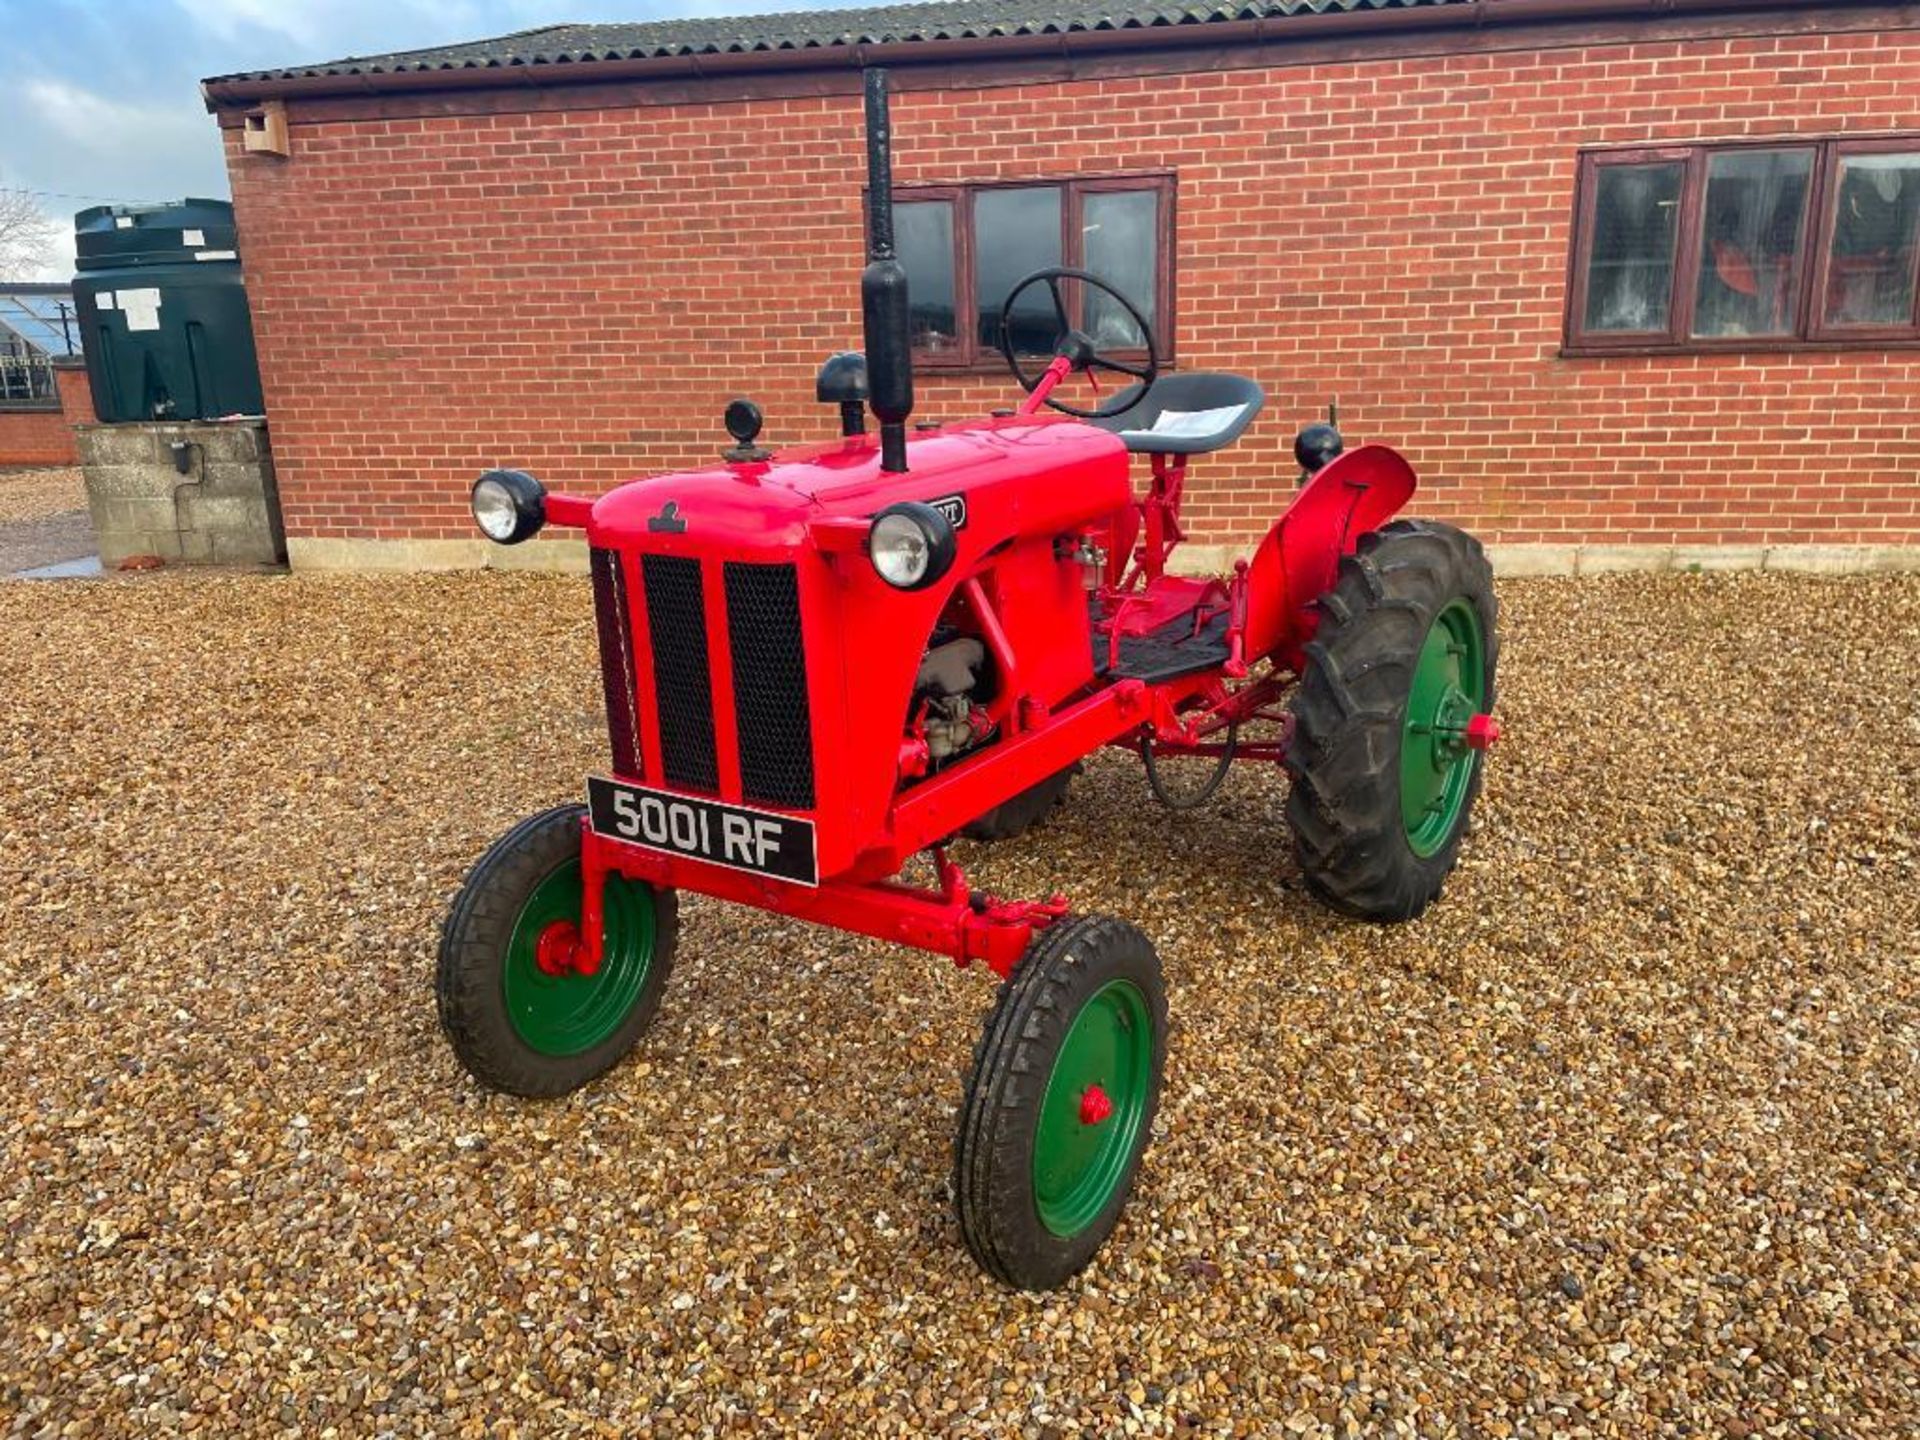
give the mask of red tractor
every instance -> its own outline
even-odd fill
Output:
[[[595,501],[548,492],[523,471],[490,471],[473,486],[475,520],[494,541],[516,544],[550,523],[586,531],[611,745],[611,773],[587,779],[587,802],[529,817],[498,841],[473,869],[446,919],[437,975],[440,1019],[460,1060],[483,1085],[533,1098],[570,1092],[617,1064],[654,1016],[676,951],[678,891],[688,890],[986,965],[1001,978],[961,1110],[952,1177],[961,1231],[981,1266],[1013,1286],[1051,1288],[1085,1266],[1117,1222],[1153,1123],[1167,1042],[1166,997],[1154,946],[1127,921],[972,890],[947,844],[1017,836],[1059,803],[1083,756],[1110,744],[1141,753],[1156,793],[1179,804],[1202,800],[1234,758],[1281,762],[1293,780],[1285,813],[1310,890],[1344,915],[1393,922],[1420,914],[1455,865],[1490,743],[1497,646],[1491,572],[1477,541],[1445,524],[1391,519],[1416,488],[1408,462],[1383,445],[1343,451],[1331,425],[1310,426],[1295,442],[1304,482],[1251,556],[1217,579],[1171,573],[1189,459],[1233,443],[1262,406],[1260,386],[1236,375],[1162,372],[1147,321],[1111,284],[1083,271],[1046,269],[1024,279],[1003,308],[1003,350],[1027,397],[994,417],[906,432],[913,405],[905,271],[893,254],[885,77],[867,73],[870,261],[862,277],[865,355],[835,356],[820,373],[820,398],[840,405],[841,439],[774,453],[758,446],[759,409],[736,400],[722,464],[630,482]],[[1043,369],[1026,370],[1010,322],[1025,294],[1051,303],[1055,351]],[[1096,305],[1131,326],[1131,347],[1100,346],[1079,326]],[[1120,376],[1087,407],[1060,398],[1064,381]],[[903,884],[900,871],[930,854],[933,885]],[[1134,454],[1151,465],[1143,497],[1129,478]]]

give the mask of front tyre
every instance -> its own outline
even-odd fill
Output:
[[[970,1251],[986,1271],[1011,1286],[1036,1291],[1057,1287],[1089,1262],[1118,1222],[1149,1137],[1161,1086],[1167,1033],[1167,1008],[1159,960],[1142,932],[1120,920],[1092,916],[1059,921],[1038,934],[1000,991],[975,1055],[955,1147],[954,1187],[961,1230]]]
[[[1436,898],[1455,864],[1482,778],[1482,753],[1475,745],[1468,722],[1493,710],[1498,642],[1491,568],[1477,539],[1453,527],[1429,521],[1396,521],[1360,539],[1356,554],[1342,559],[1334,587],[1317,601],[1320,619],[1292,705],[1294,728],[1286,763],[1293,782],[1286,809],[1299,865],[1310,891],[1336,911],[1370,921],[1403,921],[1418,915]]]
[[[578,945],[583,893],[580,858],[583,806],[568,805],[527,818],[495,843],[475,865],[450,910],[442,935],[436,989],[441,1025],[462,1065],[485,1087],[520,1096],[546,1099],[572,1091],[610,1069],[629,1051],[656,1012],[675,952],[677,912],[676,894],[609,873],[604,882],[604,955],[598,968],[587,974]]]

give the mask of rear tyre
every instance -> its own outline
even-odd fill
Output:
[[[961,1230],[971,1253],[987,1272],[1011,1286],[1036,1291],[1057,1287],[1088,1263],[1114,1228],[1130,1192],[1157,1108],[1166,1048],[1167,1008],[1160,966],[1152,945],[1139,930],[1117,919],[1090,916],[1060,921],[1038,934],[1000,991],[975,1054],[955,1147],[954,1187]]]
[[[676,893],[610,874],[604,882],[604,954],[599,968],[589,976],[564,962],[581,919],[581,805],[568,805],[527,818],[495,843],[474,866],[452,906],[442,932],[436,987],[440,1023],[461,1063],[482,1086],[520,1096],[540,1099],[564,1094],[603,1074],[625,1056],[653,1018],[671,967],[677,938]]]
[[[1291,708],[1295,724],[1286,764],[1293,781],[1286,808],[1297,860],[1311,893],[1342,914],[1373,921],[1403,921],[1418,915],[1436,898],[1454,866],[1482,780],[1482,753],[1465,745],[1465,720],[1493,709],[1498,645],[1491,569],[1477,540],[1452,526],[1426,521],[1396,521],[1360,539],[1356,554],[1342,560],[1334,587],[1316,602],[1320,619]]]
[[[1073,777],[1079,767],[1076,763],[1045,779],[990,810],[963,828],[962,833],[966,838],[985,843],[990,843],[1013,839],[1042,822],[1063,801]]]

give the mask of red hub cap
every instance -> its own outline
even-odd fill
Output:
[[[1480,712],[1471,717],[1464,730],[1463,741],[1468,748],[1478,751],[1488,751],[1501,737],[1501,727],[1493,715]]]
[[[1093,1084],[1084,1091],[1080,1101],[1079,1118],[1082,1126],[1096,1126],[1109,1118],[1113,1110],[1112,1101],[1101,1086]]]
[[[543,928],[536,940],[534,960],[538,968],[546,974],[556,976],[572,973],[591,975],[597,967],[592,966],[576,923],[565,919],[556,919]]]

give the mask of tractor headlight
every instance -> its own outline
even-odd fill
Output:
[[[957,543],[952,525],[935,508],[919,502],[901,502],[880,512],[870,526],[868,550],[873,565],[880,578],[890,585],[903,590],[917,590],[938,581],[953,564]]]
[[[471,507],[476,524],[487,537],[503,545],[517,544],[534,536],[545,524],[545,490],[538,480],[523,471],[499,469],[485,472],[472,486]]]

